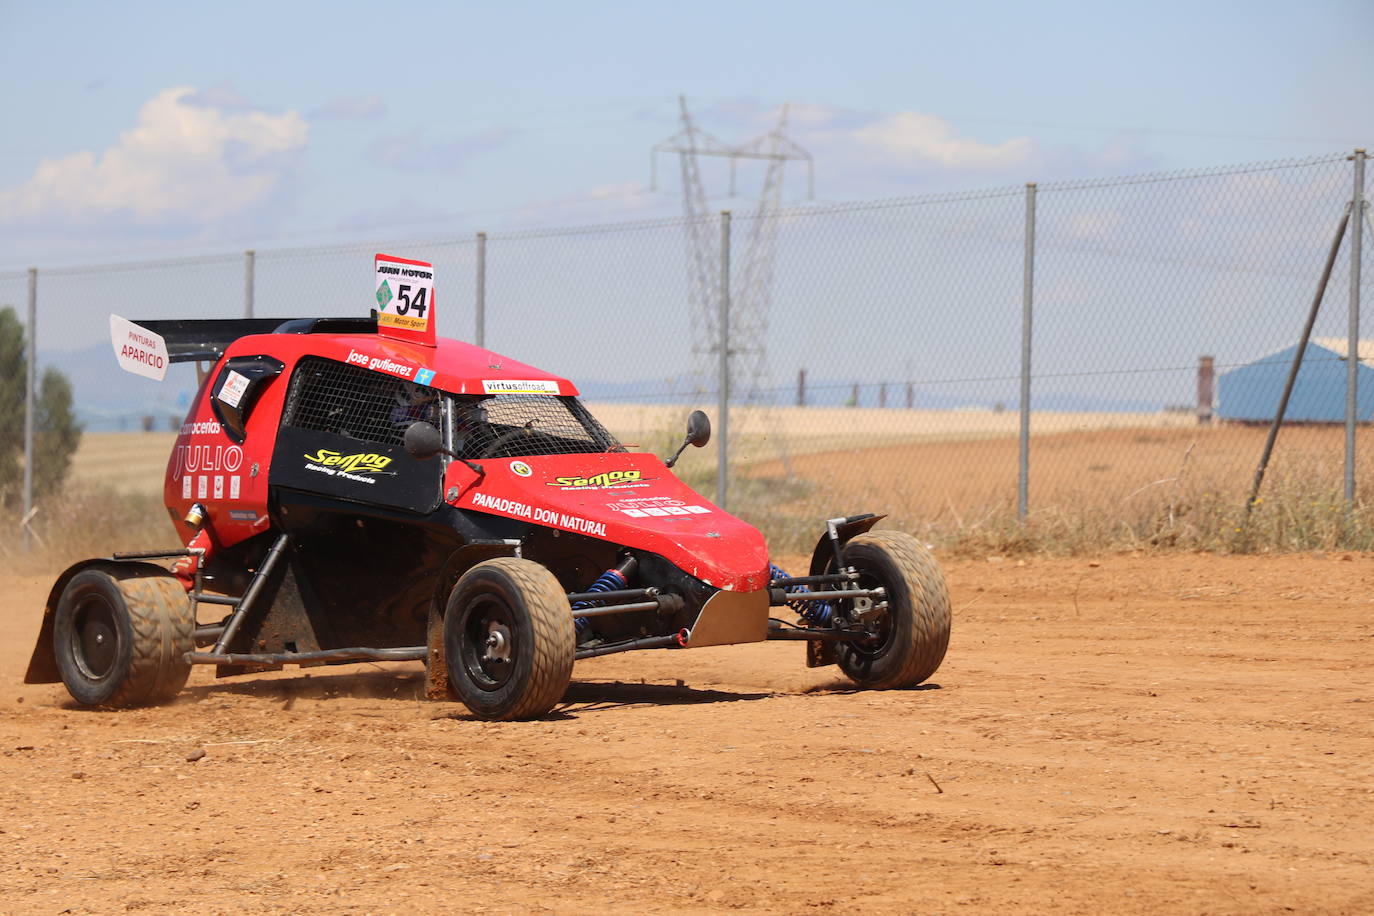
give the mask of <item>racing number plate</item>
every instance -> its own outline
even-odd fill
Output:
[[[434,299],[434,271],[431,263],[401,258],[378,253],[375,257],[375,294],[379,334],[425,344],[435,346]]]

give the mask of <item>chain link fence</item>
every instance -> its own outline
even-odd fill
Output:
[[[1356,191],[1353,157],[1341,155],[1224,168],[773,211],[428,240],[297,249],[37,272],[39,361],[69,373],[88,433],[76,473],[115,486],[150,473],[156,489],[161,467],[101,459],[127,448],[131,432],[177,427],[194,391],[194,371],[179,365],[162,385],[119,373],[108,350],[107,314],[140,318],[347,315],[369,307],[374,251],[435,262],[440,332],[574,379],[590,406],[619,439],[662,454],[677,445],[690,409],[705,407],[721,430],[721,339],[728,355],[729,434],[678,464],[683,476],[789,548],[802,547],[825,517],[873,510],[935,541],[998,551],[1023,546],[1074,549],[1106,544],[1179,544],[1242,549],[1366,543],[1374,484],[1359,449],[1348,469],[1345,420],[1351,304],[1369,299],[1372,270],[1352,286],[1352,245],[1369,246],[1368,215],[1351,221],[1340,242],[1261,500],[1246,508],[1253,474],[1339,225]],[[1374,414],[1374,344],[1355,371],[1360,425]],[[28,278],[24,272],[0,275],[0,302],[24,316]],[[728,316],[719,311],[727,290],[694,285],[694,273],[717,285],[728,252]],[[1354,470],[1354,500],[1342,499],[1342,482]]]

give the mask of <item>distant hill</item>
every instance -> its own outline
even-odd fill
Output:
[[[73,384],[76,413],[86,430],[96,432],[140,429],[143,416],[153,416],[155,429],[164,430],[178,427],[196,391],[195,366],[188,364],[170,367],[166,379],[161,383],[131,374],[119,369],[109,342],[103,342],[81,350],[64,352],[38,351],[40,367],[53,366],[66,374]]]

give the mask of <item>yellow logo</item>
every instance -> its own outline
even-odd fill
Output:
[[[392,461],[391,457],[370,453],[346,455],[331,450],[321,449],[316,453],[302,456],[308,461],[327,468],[347,473],[381,473]]]
[[[624,470],[622,471],[611,471],[589,477],[571,476],[558,477],[545,485],[566,488],[603,488],[627,485],[636,483],[642,480],[642,472],[638,470]]]

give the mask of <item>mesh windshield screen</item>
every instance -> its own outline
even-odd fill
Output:
[[[400,446],[406,427],[420,419],[442,428],[440,391],[384,374],[320,357],[302,358],[293,375],[282,424],[338,434],[374,443]],[[498,395],[481,397],[454,397],[453,448],[464,458],[598,453],[621,448],[618,442],[588,412],[576,398],[544,395]]]
[[[619,443],[586,410],[576,398],[544,395],[496,395],[483,398],[455,397],[455,449],[465,457],[511,457],[562,454],[597,453],[619,448]]]
[[[308,357],[301,360],[293,375],[283,419],[284,425],[333,433],[380,444],[400,445],[406,427],[417,420],[425,420],[438,426],[440,422],[439,392],[435,389],[417,385],[392,376],[318,357]]]

